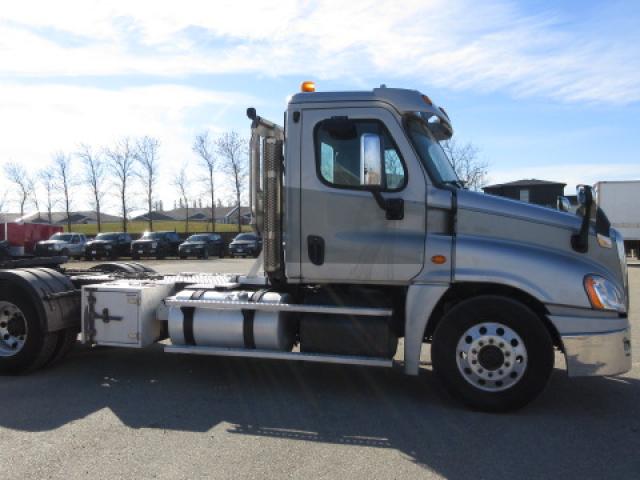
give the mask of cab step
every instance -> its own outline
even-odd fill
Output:
[[[173,353],[216,356],[235,357],[301,361],[322,363],[354,365],[390,368],[394,366],[394,360],[376,357],[370,357],[343,355],[297,352],[284,352],[254,349],[216,347],[181,345],[167,345],[163,350],[168,353]]]

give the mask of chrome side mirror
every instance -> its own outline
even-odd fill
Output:
[[[565,212],[569,212],[571,207],[570,203],[568,198],[563,196],[558,196],[557,199],[557,210]]]
[[[382,166],[381,141],[378,135],[370,133],[365,133],[361,136],[360,143],[360,156],[361,160],[360,181],[361,185],[366,186],[382,187]]]

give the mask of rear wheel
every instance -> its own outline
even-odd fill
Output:
[[[554,365],[553,343],[548,331],[536,314],[523,304],[504,297],[494,296],[484,296],[466,300],[455,306],[442,318],[433,336],[432,357],[434,371],[449,392],[455,397],[475,409],[487,411],[508,411],[523,407],[537,397],[545,388]]]
[[[209,253],[207,249],[204,249],[202,254],[201,257],[201,258],[205,260],[209,258]]]
[[[8,299],[10,298],[0,298],[0,374],[14,374],[34,370],[43,366],[51,359],[55,352],[59,337],[58,332],[50,333],[44,332],[34,308],[24,299],[20,297]]]

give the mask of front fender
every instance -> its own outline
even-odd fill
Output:
[[[585,274],[599,274],[615,282],[616,276],[601,265],[592,261],[586,256],[554,250],[541,246],[489,237],[468,235],[458,235],[456,239],[455,255],[454,282],[480,282],[506,285],[523,291],[545,304],[560,305],[591,309],[583,284]]]

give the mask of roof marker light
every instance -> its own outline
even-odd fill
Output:
[[[303,81],[300,88],[301,92],[315,92],[315,82],[311,81]]]

